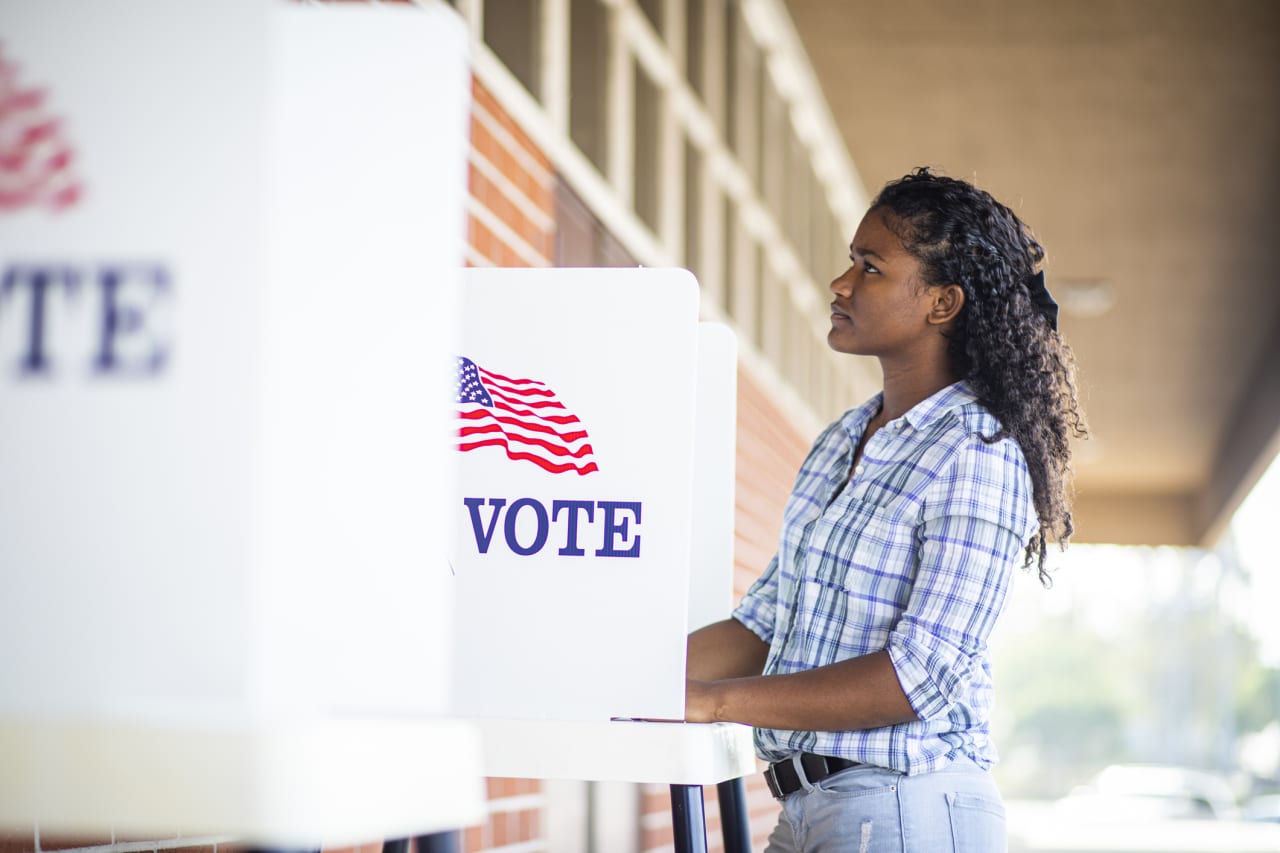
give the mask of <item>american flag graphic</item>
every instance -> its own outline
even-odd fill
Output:
[[[61,211],[74,205],[80,199],[83,189],[74,169],[72,149],[63,137],[63,127],[60,120],[46,114],[46,90],[19,86],[18,65],[4,56],[4,45],[0,42],[0,213],[31,207],[43,207],[55,211]]]
[[[510,459],[530,462],[549,472],[557,474],[572,471],[583,476],[598,470],[587,432],[577,417],[568,410],[553,391],[542,382],[530,379],[515,379],[488,371],[468,358],[459,357],[457,364],[457,394],[458,416],[461,421],[458,449],[464,452],[487,446],[501,446]]]

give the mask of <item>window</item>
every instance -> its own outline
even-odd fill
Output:
[[[638,216],[656,233],[659,229],[660,189],[664,179],[660,169],[660,125],[662,118],[660,107],[661,93],[640,64],[636,63],[633,74],[635,115],[634,126],[634,146],[633,195],[635,210]]]
[[[804,249],[806,257],[806,267],[820,287],[834,275],[831,265],[834,252],[830,244],[829,207],[822,182],[810,169],[810,181],[811,193],[807,235],[808,239]]]
[[[766,257],[762,257],[761,266],[760,302],[758,344],[768,360],[778,365],[782,363],[785,350],[785,333],[783,319],[783,303],[787,298],[784,282],[776,274]]]
[[[637,251],[645,263],[681,262],[696,274],[708,300],[733,320],[744,344],[757,346],[794,390],[823,414],[861,384],[860,363],[828,358],[824,336],[809,308],[801,312],[796,304],[829,299],[826,283],[843,268],[849,234],[831,204],[834,184],[857,180],[845,170],[838,134],[826,123],[802,55],[794,55],[789,38],[757,40],[753,25],[771,22],[768,10],[757,20],[744,0],[451,0],[510,73],[492,71],[500,88],[524,87],[538,101],[558,142],[548,151],[557,172],[556,260],[559,265],[633,265]],[[801,139],[792,118],[814,115]],[[831,169],[820,176],[814,166],[822,154]],[[679,74],[686,76],[693,99],[686,101]]]
[[[528,91],[536,96],[540,95],[541,43],[541,0],[486,0],[483,18],[483,39]]]
[[[727,130],[729,143],[746,173],[755,185],[760,183],[761,98],[762,54],[747,29],[736,4],[731,4],[729,19],[733,23],[726,35],[726,51],[735,57],[729,64],[732,68],[731,75],[726,80],[726,93],[728,116]]]
[[[731,196],[724,194],[723,199],[721,230],[721,276],[720,305],[729,316],[733,317],[733,301],[734,279],[737,267],[735,252],[737,241],[736,232],[738,228],[737,206]]]
[[[809,183],[810,173],[807,152],[803,144],[793,131],[789,133],[787,169],[784,182],[785,210],[783,217],[786,236],[801,263],[808,268],[806,253],[808,243]]]
[[[641,10],[661,39],[663,35],[663,0],[639,0],[638,4]]]
[[[686,41],[685,50],[686,76],[693,90],[705,104],[707,98],[706,85],[705,53],[706,31],[705,24],[706,6],[704,0],[686,0],[685,9],[685,35]]]
[[[762,114],[760,191],[763,202],[778,221],[785,215],[785,176],[789,166],[787,146],[789,121],[786,104],[773,86],[770,78],[765,74],[762,97]]]
[[[605,97],[609,50],[608,27],[608,13],[598,0],[574,0],[570,4],[570,139],[602,173],[607,170],[607,112]]]
[[[736,47],[742,25],[738,4],[731,0],[724,5],[723,59],[724,77],[724,100],[720,126],[723,136],[733,145],[737,120],[737,95],[739,84],[738,51]]]
[[[703,262],[703,226],[702,217],[703,155],[700,149],[690,140],[686,138],[684,147],[685,165],[684,211],[685,231],[685,242],[683,256],[685,266],[701,279]]]
[[[728,229],[730,241],[729,261],[727,265],[726,306],[728,312],[744,335],[754,344],[759,342],[759,323],[760,253],[759,246],[739,219]]]

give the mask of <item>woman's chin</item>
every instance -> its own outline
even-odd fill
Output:
[[[838,325],[833,325],[832,329],[828,332],[827,339],[828,344],[831,349],[837,352],[852,354],[857,354],[855,350],[855,345],[846,323]]]

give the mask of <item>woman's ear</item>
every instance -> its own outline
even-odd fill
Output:
[[[965,303],[965,295],[963,289],[957,284],[946,284],[931,289],[933,299],[927,320],[930,325],[943,325],[949,323],[957,317]]]

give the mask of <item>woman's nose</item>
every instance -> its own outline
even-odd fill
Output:
[[[851,289],[851,283],[849,279],[849,272],[847,271],[832,280],[830,283],[829,288],[834,294],[847,297]]]

